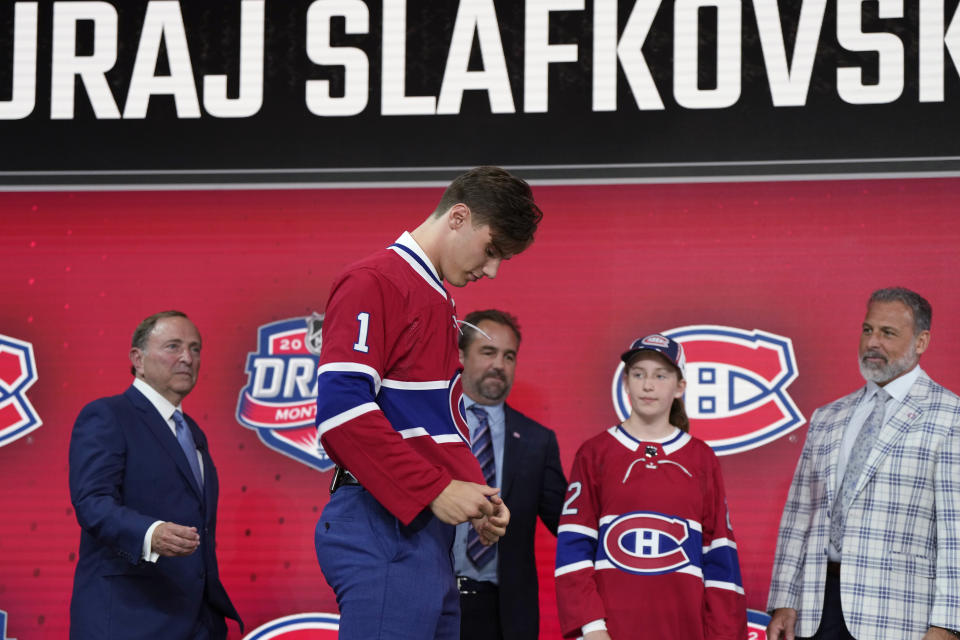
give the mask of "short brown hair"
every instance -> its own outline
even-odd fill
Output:
[[[470,208],[474,226],[490,225],[493,244],[502,255],[515,255],[526,249],[533,241],[535,232],[543,214],[534,201],[531,188],[525,181],[514,176],[504,169],[493,166],[479,166],[457,177],[446,189],[433,214],[439,216],[460,202]]]
[[[466,351],[478,332],[474,327],[479,325],[479,323],[485,320],[493,322],[509,327],[516,336],[518,348],[521,341],[521,335],[518,321],[516,317],[507,312],[495,309],[473,311],[466,316],[460,326],[461,330],[458,342],[458,346],[460,350]]]

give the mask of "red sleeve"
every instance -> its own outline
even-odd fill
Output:
[[[743,587],[736,543],[732,529],[720,464],[714,453],[705,446],[707,474],[705,478],[707,485],[703,494],[707,497],[703,526],[703,540],[704,552],[703,565],[705,592],[704,626],[707,638],[718,640],[741,640],[747,636],[746,600]]]
[[[335,283],[327,307],[323,326],[320,365],[318,372],[318,399],[317,424],[322,445],[333,460],[350,471],[380,503],[402,522],[409,524],[452,480],[451,474],[442,467],[427,460],[409,445],[393,428],[376,403],[381,381],[390,374],[392,353],[397,352],[397,341],[410,339],[408,320],[403,314],[402,294],[373,269],[360,268],[349,272]]]
[[[563,637],[579,637],[582,625],[607,617],[594,577],[594,566],[598,541],[599,517],[598,483],[600,479],[596,477],[588,456],[582,446],[575,458],[567,494],[558,529],[557,553],[555,576],[558,610]]]

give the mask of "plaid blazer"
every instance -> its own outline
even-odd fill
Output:
[[[907,396],[881,428],[847,513],[842,551],[841,598],[846,625],[854,637],[864,640],[919,640],[930,625],[960,630],[960,399],[921,372]],[[836,477],[842,433],[864,393],[865,387],[815,411],[781,518],[767,609],[786,607],[798,610],[797,636],[812,636],[819,626],[824,595],[831,508],[841,480]]]

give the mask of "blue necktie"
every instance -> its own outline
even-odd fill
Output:
[[[174,411],[173,418],[176,428],[176,437],[186,457],[187,461],[196,480],[198,488],[202,490],[203,486],[202,475],[200,469],[197,451],[191,431],[180,411]]]
[[[489,417],[486,411],[481,406],[474,405],[468,408],[475,415],[477,422],[477,427],[473,435],[471,449],[478,461],[483,472],[486,482],[490,486],[496,486],[496,472],[494,452],[489,423]],[[467,536],[467,556],[477,568],[482,568],[492,560],[495,552],[495,546],[484,546],[475,530],[471,527]]]
[[[885,389],[879,388],[875,397],[875,405],[860,430],[855,440],[832,511],[830,531],[830,542],[838,551],[842,550],[842,541],[847,510],[855,495],[855,490],[859,479],[866,465],[867,460],[874,446],[878,432],[883,423],[886,402],[890,395]]]

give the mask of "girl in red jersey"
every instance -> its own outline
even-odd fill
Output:
[[[719,462],[709,446],[688,434],[689,423],[681,400],[686,386],[683,346],[666,336],[655,334],[634,341],[621,358],[624,362],[623,385],[632,410],[627,420],[586,441],[577,452],[558,533],[556,580],[559,616],[564,637],[584,636],[585,640],[663,640],[671,637],[687,640],[743,640],[746,636],[746,607],[735,543],[729,520]]]

